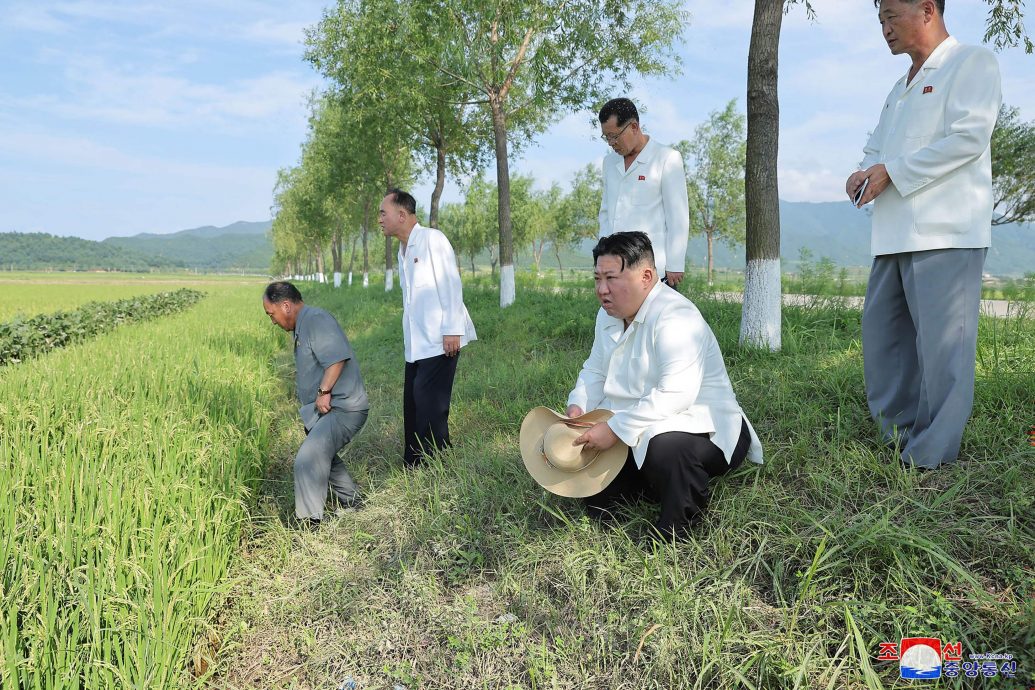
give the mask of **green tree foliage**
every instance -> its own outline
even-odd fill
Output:
[[[629,73],[664,74],[677,62],[670,43],[680,34],[684,15],[675,0],[632,0],[622,3],[582,0],[411,0],[407,41],[415,55],[447,77],[469,88],[490,115],[493,135],[490,145],[495,154],[498,195],[497,212],[500,262],[504,270],[499,303],[505,307],[514,300],[513,265],[514,236],[512,227],[509,158],[512,133],[519,132],[518,141],[528,141],[563,111],[583,108],[602,99],[610,93],[612,81],[623,82]]]
[[[1000,111],[998,121],[991,140],[994,208],[992,225],[1035,221],[1035,122],[1021,122],[1018,108],[1003,105]]]
[[[43,233],[0,233],[0,270],[105,270],[143,272],[164,269],[184,268],[183,261],[151,255],[103,242],[92,241],[74,237],[58,237]]]
[[[711,285],[714,260],[714,242],[719,239],[731,247],[744,243],[745,234],[744,185],[744,169],[746,154],[745,117],[736,110],[736,99],[730,101],[722,111],[712,111],[708,120],[697,127],[692,140],[679,142],[676,147],[682,154],[686,162],[691,225],[691,231],[703,233],[707,240],[708,285]]]
[[[409,21],[410,4],[396,0],[368,2],[340,0],[318,25],[307,31],[306,59],[333,83],[331,90],[336,99],[350,102],[349,108],[370,132],[372,138],[367,146],[383,142],[387,150],[398,144],[415,155],[422,167],[434,170],[435,184],[430,206],[430,226],[437,227],[439,203],[448,170],[454,174],[466,174],[483,162],[484,149],[474,143],[488,132],[485,113],[471,104],[472,96],[469,86],[445,75],[431,66],[421,52],[426,49],[433,50],[438,38],[429,34],[421,35],[415,44],[403,28]],[[396,170],[394,184],[398,184],[400,176]]]

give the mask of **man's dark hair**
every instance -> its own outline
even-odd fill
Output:
[[[599,113],[598,117],[601,124],[606,123],[612,116],[616,116],[616,126],[623,126],[631,120],[639,121],[639,115],[636,107],[630,99],[622,97],[613,99],[604,104]]]
[[[416,215],[416,200],[410,193],[398,188],[393,188],[388,191],[387,196],[391,198],[391,202],[401,207],[412,215]]]
[[[298,289],[291,283],[286,281],[277,281],[269,284],[265,289],[264,294],[264,299],[272,304],[275,304],[286,300],[297,304],[303,301],[302,296]]]
[[[655,261],[652,247],[649,237],[642,231],[630,231],[628,232],[620,232],[600,238],[592,251],[594,266],[600,256],[616,256],[622,260],[622,271],[628,266],[633,267],[646,259],[653,267]]]
[[[936,6],[938,10],[940,16],[944,17],[945,5],[945,0],[934,0]],[[900,0],[904,3],[914,5],[922,0]],[[880,1],[882,0],[874,0],[874,5],[879,11]]]

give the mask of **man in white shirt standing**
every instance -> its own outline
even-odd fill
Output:
[[[382,200],[379,210],[379,222],[385,236],[399,239],[398,263],[403,297],[403,324],[405,367],[404,400],[404,463],[411,467],[420,463],[426,454],[449,445],[448,417],[454,378],[461,347],[476,339],[475,329],[462,299],[462,286],[454,252],[447,237],[437,229],[422,226],[417,222],[415,198],[405,191],[393,189]]]
[[[745,457],[761,464],[761,444],[737,401],[716,338],[695,305],[682,295],[661,285],[648,236],[638,231],[601,237],[594,250],[596,294],[602,306],[597,315],[593,346],[567,402],[567,416],[578,417],[597,408],[614,412],[610,419],[596,424],[573,442],[589,449],[606,450],[621,440],[631,448],[623,469],[600,493],[585,500],[591,516],[605,517],[618,501],[646,492],[660,500],[661,512],[653,527],[663,537],[684,535],[706,507],[710,494],[708,479],[725,474],[740,465]]]
[[[963,432],[973,406],[977,330],[983,262],[991,239],[992,189],[990,139],[1001,103],[1000,72],[994,55],[982,47],[962,45],[948,34],[943,20],[944,0],[875,0],[883,35],[892,53],[910,55],[911,69],[894,85],[864,150],[863,169],[847,178],[846,193],[860,206],[874,200],[871,247],[874,257],[862,317],[864,368],[868,405],[885,441],[898,447],[906,467],[934,468],[957,460]]]
[[[602,138],[613,150],[604,157],[602,168],[603,193],[599,215],[599,236],[604,237],[617,232],[638,231],[646,233],[651,241],[658,270],[664,282],[674,289],[683,278],[689,233],[689,210],[687,186],[682,156],[673,148],[657,143],[641,129],[637,108],[627,97],[609,100],[599,111]]]

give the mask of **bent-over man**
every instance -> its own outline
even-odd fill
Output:
[[[709,480],[737,468],[746,457],[759,464],[762,460],[762,446],[736,399],[716,338],[695,305],[681,294],[661,286],[649,238],[642,232],[621,232],[600,239],[594,249],[596,294],[602,306],[597,315],[593,346],[568,399],[567,415],[574,418],[599,407],[613,412],[611,419],[596,424],[574,441],[602,452],[620,440],[630,447],[626,463],[615,479],[600,493],[585,500],[590,514],[601,518],[617,501],[645,492],[661,501],[661,510],[653,528],[665,537],[686,532],[706,507],[710,496]]]
[[[311,528],[318,527],[322,519],[329,486],[340,504],[345,507],[359,505],[358,490],[338,453],[360,430],[367,420],[369,405],[359,368],[349,341],[333,316],[322,309],[305,305],[299,291],[292,283],[281,281],[268,284],[263,295],[263,307],[272,322],[286,331],[292,332],[296,370],[296,393],[301,406],[299,410],[307,435],[296,455],[294,464],[295,513],[301,524]]]

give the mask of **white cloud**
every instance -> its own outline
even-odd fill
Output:
[[[304,116],[306,95],[320,83],[315,76],[279,71],[222,83],[203,83],[153,69],[136,72],[110,65],[96,58],[83,58],[71,63],[66,71],[70,93],[35,96],[23,99],[22,104],[72,120],[187,129],[216,125],[226,128],[237,128],[250,123]]]
[[[272,44],[281,44],[287,46],[300,46],[303,42],[305,37],[304,30],[311,25],[311,22],[295,21],[279,21],[272,19],[264,19],[245,25],[239,35],[250,40]]]

